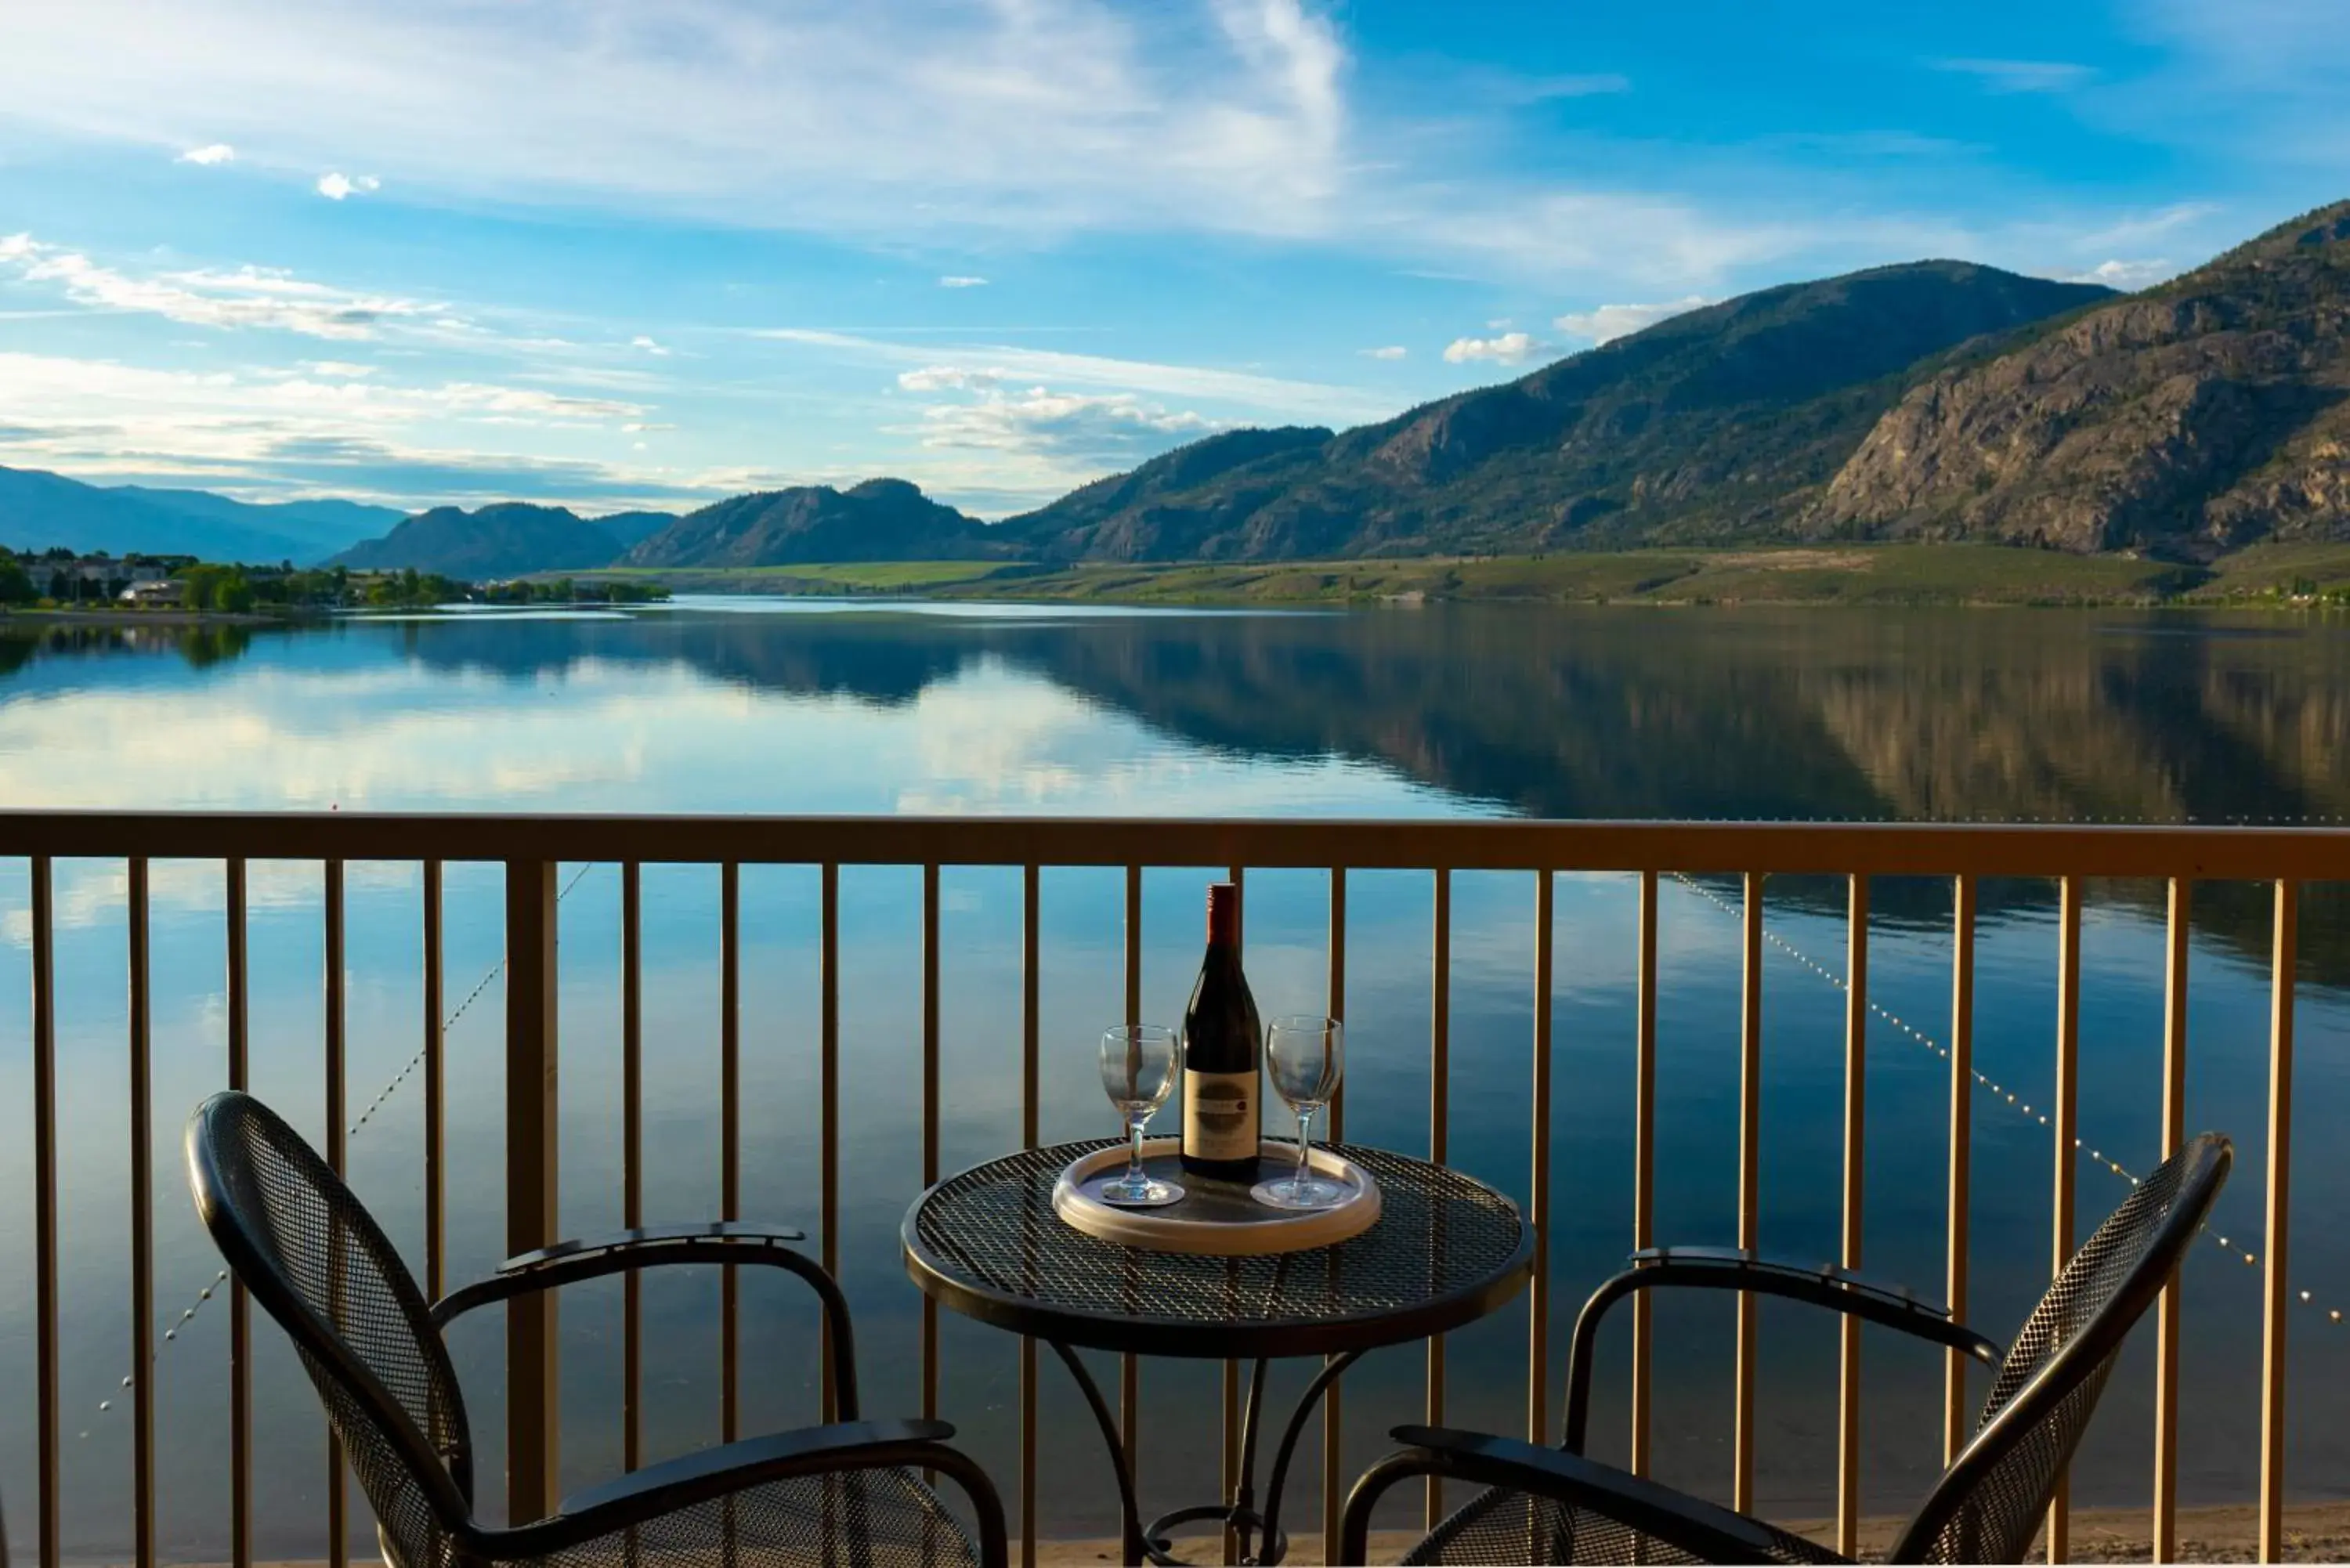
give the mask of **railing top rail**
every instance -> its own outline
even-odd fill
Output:
[[[408,860],[509,860],[991,865],[1525,869],[2012,877],[2072,876],[2231,880],[2350,880],[2350,829],[2324,827],[1461,819],[1390,820],[804,815],[693,815],[38,811],[0,810],[0,857]]]

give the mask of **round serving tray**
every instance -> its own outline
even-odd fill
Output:
[[[1326,1147],[1316,1147],[1310,1157],[1315,1173],[1346,1185],[1350,1195],[1327,1210],[1283,1210],[1257,1202],[1250,1194],[1252,1183],[1202,1178],[1180,1168],[1179,1138],[1147,1139],[1143,1148],[1145,1168],[1154,1176],[1183,1186],[1186,1196],[1175,1203],[1152,1209],[1120,1207],[1101,1202],[1087,1188],[1122,1169],[1128,1155],[1122,1144],[1081,1156],[1060,1173],[1052,1196],[1055,1214],[1074,1228],[1101,1239],[1154,1251],[1232,1256],[1266,1255],[1332,1245],[1360,1234],[1377,1221],[1381,1209],[1378,1185],[1367,1171]],[[1295,1146],[1266,1143],[1259,1179],[1277,1179],[1295,1163]]]

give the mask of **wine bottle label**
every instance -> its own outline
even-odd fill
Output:
[[[1192,1158],[1214,1160],[1253,1159],[1259,1155],[1258,1073],[1219,1074],[1185,1069],[1183,1150]]]

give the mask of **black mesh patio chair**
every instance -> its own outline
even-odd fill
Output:
[[[559,1245],[507,1261],[494,1276],[428,1305],[393,1246],[345,1185],[284,1121],[249,1095],[224,1092],[205,1101],[192,1116],[185,1143],[197,1210],[236,1277],[292,1339],[376,1515],[385,1561],[398,1568],[515,1563],[637,1568],[745,1568],[771,1564],[1003,1568],[1007,1552],[1003,1507],[982,1469],[945,1442],[954,1429],[941,1421],[859,1421],[850,1319],[845,1300],[826,1271],[785,1245],[801,1233],[733,1223],[654,1229]],[[464,1404],[441,1330],[462,1313],[517,1295],[641,1268],[682,1263],[779,1266],[815,1288],[831,1330],[839,1423],[736,1441],[650,1467],[570,1496],[543,1520],[492,1528],[475,1521],[473,1453]],[[970,1501],[977,1530],[969,1532],[916,1473],[923,1468],[953,1480]]]
[[[1594,1347],[1600,1321],[1611,1304],[1640,1290],[1673,1285],[1744,1291],[1806,1302],[1958,1349],[1997,1369],[1975,1432],[1887,1553],[1893,1563],[2021,1563],[2130,1330],[2172,1277],[2228,1175],[2232,1151],[2224,1137],[2199,1137],[2147,1179],[2067,1263],[2002,1359],[1995,1344],[1950,1321],[1948,1312],[1836,1269],[1802,1270],[1724,1249],[1664,1249],[1644,1251],[1591,1297],[1578,1319],[1570,1352],[1565,1443],[1556,1449],[1472,1432],[1409,1426],[1393,1429],[1407,1448],[1377,1463],[1357,1484],[1343,1512],[1340,1563],[1365,1563],[1371,1511],[1388,1487],[1425,1475],[1454,1478],[1485,1488],[1409,1551],[1403,1563],[1662,1563],[1845,1562],[1826,1547],[1764,1522],[1583,1457]]]

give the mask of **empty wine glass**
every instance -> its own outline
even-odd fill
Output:
[[[1297,1166],[1292,1177],[1260,1183],[1252,1189],[1255,1199],[1273,1207],[1308,1210],[1332,1207],[1348,1195],[1348,1188],[1311,1174],[1311,1118],[1331,1099],[1341,1079],[1344,1064],[1344,1023],[1330,1017],[1295,1015],[1274,1018],[1265,1033],[1266,1053],[1273,1086],[1297,1116]]]
[[[1159,1025],[1118,1025],[1104,1032],[1100,1054],[1101,1078],[1107,1095],[1121,1114],[1129,1137],[1128,1162],[1122,1177],[1104,1181],[1095,1191],[1103,1202],[1127,1207],[1156,1207],[1173,1203],[1185,1196],[1182,1186],[1149,1177],[1141,1162],[1145,1127],[1169,1097],[1174,1082],[1177,1050],[1175,1032]]]

